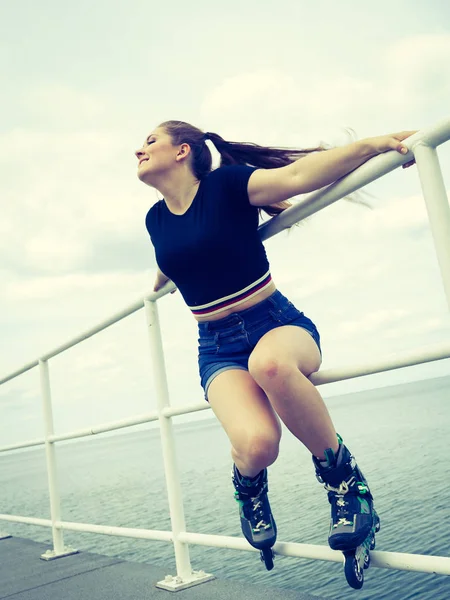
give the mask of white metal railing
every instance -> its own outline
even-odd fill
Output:
[[[115,315],[30,363],[0,379],[0,385],[9,381],[36,367],[40,370],[45,434],[43,438],[28,440],[0,448],[0,453],[41,445],[45,445],[50,501],[51,520],[14,515],[0,514],[0,520],[51,527],[53,536],[53,548],[41,556],[48,561],[77,551],[64,546],[63,530],[79,531],[168,542],[174,545],[177,573],[176,577],[169,577],[158,586],[171,590],[178,590],[204,581],[213,577],[202,572],[192,571],[188,545],[193,544],[257,552],[243,539],[239,538],[186,532],[181,489],[176,463],[172,417],[210,408],[204,401],[183,407],[170,407],[157,303],[160,298],[174,289],[174,283],[168,282],[161,290],[137,301]],[[62,521],[56,469],[56,442],[88,436],[158,420],[160,428],[172,530],[164,531],[97,525]],[[157,404],[157,411],[60,435],[54,434],[49,369],[49,360],[137,311],[145,308]],[[447,301],[450,308],[450,210],[435,147],[450,139],[450,118],[433,127],[416,133],[404,142],[410,151],[404,156],[392,151],[375,157],[344,178],[322,190],[316,191],[260,228],[262,239],[266,239],[353,192],[414,158],[417,164]],[[311,378],[314,384],[319,385],[443,359],[450,358],[450,344],[443,344],[425,352],[420,350],[398,356],[393,359],[342,369],[333,369],[314,374]],[[372,565],[379,567],[450,575],[450,558],[385,552],[372,552]],[[323,546],[282,542],[277,542],[274,547],[275,552],[283,555],[338,562],[342,562],[342,554]]]

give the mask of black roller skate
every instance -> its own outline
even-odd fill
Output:
[[[275,543],[277,534],[277,528],[271,510],[268,498],[268,488],[267,469],[262,470],[255,478],[248,478],[240,474],[236,466],[234,464],[232,474],[232,479],[235,489],[235,498],[239,505],[240,516],[242,532],[249,543],[254,547],[260,550],[261,561],[265,563],[267,570],[273,569],[273,554],[272,547]]]
[[[317,479],[323,484],[328,493],[328,498],[331,505],[331,518],[328,542],[332,549],[343,551],[345,559],[345,574],[348,584],[355,589],[360,589],[364,581],[364,570],[370,566],[370,550],[375,549],[375,534],[380,528],[380,521],[373,505],[373,498],[366,480],[353,457],[339,437],[339,448],[336,455],[331,449],[325,450],[326,460],[322,461],[313,456]]]

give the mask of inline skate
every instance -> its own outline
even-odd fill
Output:
[[[233,465],[232,478],[235,489],[235,498],[239,505],[240,516],[242,532],[249,543],[260,551],[261,560],[265,565],[267,570],[272,570],[274,556],[272,548],[275,543],[277,534],[276,524],[272,514],[268,498],[268,484],[267,469],[262,470],[255,478],[249,478],[241,475],[235,465]]]
[[[338,436],[339,448],[336,455],[331,448],[325,451],[325,460],[321,461],[313,456],[313,461],[318,481],[323,484],[328,493],[328,499],[331,505],[331,517],[328,541],[331,549],[343,551],[345,559],[344,569],[347,582],[353,588],[360,589],[364,582],[364,570],[370,566],[370,551],[375,548],[375,534],[380,530],[380,520],[373,506],[373,497],[366,481],[354,458]]]

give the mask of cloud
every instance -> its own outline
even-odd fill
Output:
[[[274,143],[283,135],[283,143],[290,144],[300,122],[304,127],[306,114],[310,113],[315,101],[315,93],[310,87],[301,85],[301,78],[271,69],[262,69],[251,72],[247,72],[227,78],[207,94],[201,106],[202,121],[217,124],[227,137],[237,139],[252,138],[270,140]],[[317,145],[319,140],[312,140],[305,145]],[[310,131],[307,127],[302,139],[304,140]],[[265,125],[261,132],[261,124]]]
[[[154,264],[152,252],[144,224],[145,213],[157,197],[135,179],[135,160],[131,151],[125,151],[124,141],[120,134],[90,131],[74,133],[42,133],[24,130],[16,130],[0,136],[0,155],[5,175],[2,179],[1,192],[5,205],[1,227],[0,250],[5,256],[5,265],[27,272],[66,272],[84,268],[92,270],[98,261],[98,268],[102,269],[109,263],[112,267],[118,259],[121,268],[135,269],[132,259],[128,265],[122,257],[134,252],[135,256],[145,256],[150,265]]]
[[[450,323],[447,315],[443,314],[427,314],[424,312],[422,319],[413,319],[416,321],[414,325],[413,332],[417,340],[420,337],[428,337],[431,341],[435,337],[444,341],[450,337],[444,333],[447,331],[450,335]],[[386,333],[386,338],[392,339],[403,337],[405,329],[410,327],[411,319],[406,317],[413,317],[410,311],[409,313],[405,312],[402,316],[404,321],[401,327],[390,329]],[[432,341],[428,344],[432,346]]]
[[[78,294],[84,290],[96,291],[103,290],[108,296],[108,290],[121,287],[130,291],[142,282],[144,274],[108,273],[73,273],[59,276],[42,276],[31,278],[17,278],[4,282],[2,298],[12,303],[17,302],[19,299],[23,301],[40,300],[52,300],[60,301]]]
[[[97,96],[91,92],[84,91],[59,82],[45,81],[30,86],[22,96],[20,100],[22,111],[38,123],[45,122],[48,128],[49,123],[60,130],[75,129],[81,125],[85,127],[87,123],[95,124],[105,113],[105,109],[108,105],[105,98]]]
[[[377,332],[394,324],[398,323],[399,320],[411,314],[411,312],[404,309],[380,309],[366,313],[363,319],[359,319],[354,321],[349,320],[343,323],[338,324],[337,329],[337,334],[344,336],[356,334],[365,336],[370,333]]]
[[[373,211],[372,216],[378,227],[390,230],[395,229],[411,234],[420,229],[429,227],[429,221],[425,201],[421,195],[417,195],[410,197],[403,197],[391,198],[390,201],[377,210]],[[370,218],[366,214],[363,219],[366,221]]]
[[[447,67],[450,61],[450,34],[407,36],[387,46],[365,75],[357,77],[339,72],[323,74],[315,71],[308,64],[300,65],[295,75],[276,69],[261,69],[245,72],[226,78],[206,95],[201,108],[203,120],[214,125],[229,137],[289,145],[315,145],[321,141],[317,136],[325,136],[330,143],[339,143],[343,133],[338,128],[355,127],[358,132],[367,130],[368,126],[390,127],[394,121],[412,122],[426,106],[432,119],[443,118],[447,112],[450,87],[450,72]]]
[[[425,34],[404,38],[395,43],[386,53],[386,63],[390,68],[390,79],[398,82],[393,92],[398,101],[413,101],[414,103],[433,100],[447,101],[450,93],[450,77],[448,71],[448,65],[450,61],[450,34]],[[404,95],[400,98],[397,93],[404,89]]]

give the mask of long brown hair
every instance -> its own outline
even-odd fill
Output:
[[[200,129],[182,121],[171,120],[162,123],[158,126],[164,129],[170,136],[174,145],[185,143],[189,144],[192,154],[192,161],[191,165],[195,176],[201,181],[212,170],[212,158],[210,150],[205,142],[209,139],[214,145],[220,155],[220,166],[238,164],[267,169],[280,167],[288,165],[309,153],[325,150],[321,147],[304,149],[294,149],[275,147],[268,147],[246,142],[232,142],[224,140],[220,135],[210,132],[205,133]],[[269,215],[274,216],[281,213],[292,205],[287,201],[266,206],[261,208]]]

